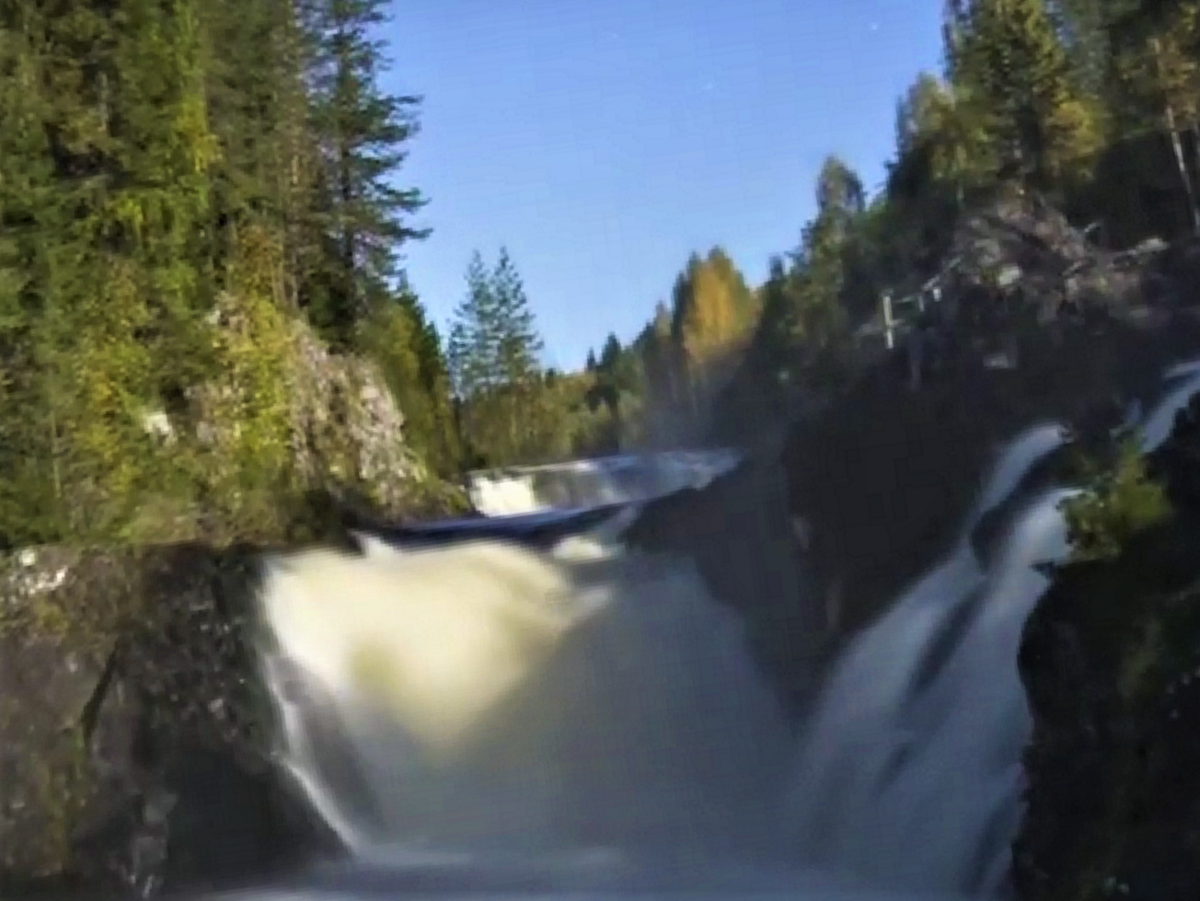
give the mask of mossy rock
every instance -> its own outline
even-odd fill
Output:
[[[1124,537],[1110,554],[1062,566],[1025,626],[1018,664],[1033,715],[1034,730],[1024,758],[1028,782],[1026,813],[1014,846],[1014,882],[1020,897],[1032,901],[1088,901],[1119,897],[1137,901],[1180,901],[1200,897],[1200,746],[1195,739],[1200,729],[1200,497],[1194,489],[1200,479],[1200,401],[1196,399],[1181,414],[1168,442],[1148,458],[1149,468],[1170,499],[1174,516]]]
[[[331,846],[300,800],[271,764],[274,722],[255,657],[256,625],[253,606],[261,548],[181,544],[87,549],[43,548],[18,552],[0,563],[0,774],[0,886],[28,885],[44,880],[125,891],[184,884],[198,876],[195,859],[205,860],[205,877],[270,866],[306,849]]]

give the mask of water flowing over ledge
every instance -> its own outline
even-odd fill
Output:
[[[521,466],[471,472],[467,478],[469,495],[476,510],[488,516],[498,516],[531,513],[556,509],[576,509],[634,502],[665,495],[688,487],[699,488],[737,465],[740,454],[731,448],[705,451],[669,451],[637,454],[633,453],[537,466]]]
[[[362,897],[412,884],[491,892],[507,885],[632,893],[688,882],[679,874],[704,862],[707,878],[757,893],[778,890],[810,898],[992,896],[1005,890],[1011,839],[1020,816],[1021,756],[1031,723],[1015,665],[1022,624],[1049,582],[1037,564],[1062,559],[1067,549],[1059,503],[1072,489],[1049,486],[1016,496],[1032,467],[1063,445],[1064,429],[1049,422],[1023,432],[1000,453],[954,548],[849,646],[834,666],[814,714],[797,735],[749,658],[740,621],[713,599],[687,559],[628,553],[611,528],[603,540],[574,535],[571,554],[477,539],[412,550],[377,540],[366,558],[308,551],[277,564],[267,582],[263,607],[277,643],[264,659],[288,731],[283,756],[318,808],[354,849],[359,863],[311,876],[326,890]],[[1165,439],[1176,411],[1200,386],[1200,375],[1182,370],[1141,424],[1147,448]],[[970,538],[981,517],[1007,503],[1014,509],[989,566],[980,561]]]

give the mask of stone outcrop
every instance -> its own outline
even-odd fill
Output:
[[[647,503],[635,522],[622,535],[633,549],[655,553],[667,552],[692,559],[714,598],[737,611],[744,619],[751,648],[770,681],[778,687],[785,703],[797,710],[809,698],[816,682],[819,659],[831,632],[827,614],[808,601],[815,593],[806,582],[809,574],[801,564],[804,541],[803,524],[789,515],[786,471],[778,462],[778,446],[753,448],[747,461],[720,475],[703,488],[689,488]]]
[[[1000,193],[991,204],[964,219],[954,236],[947,260],[948,289],[963,296],[976,288],[987,291],[1004,285],[1007,277],[1015,278],[1023,299],[1039,322],[1046,322],[1058,317],[1062,303],[1116,309],[1146,300],[1144,287],[1146,263],[1166,247],[1153,243],[1126,253],[1111,253],[1102,249],[1040,195],[1010,191]]]
[[[1120,897],[1136,901],[1178,901],[1200,897],[1200,692],[1200,473],[1200,398],[1193,398],[1168,442],[1150,458],[1150,471],[1166,483],[1175,518],[1134,537],[1116,558],[1074,563],[1058,568],[1052,586],[1026,624],[1018,662],[1034,719],[1033,735],[1026,752],[1027,808],[1014,848],[1014,885],[1025,901],[1086,901]]]
[[[331,355],[305,324],[296,324],[291,413],[292,448],[298,471],[312,484],[327,482],[363,485],[377,509],[391,517],[409,517],[413,514],[414,484],[429,483],[433,477],[403,440],[404,417],[377,366],[359,357]]]
[[[727,415],[718,416],[713,441],[740,445],[748,434],[770,432],[791,418],[781,457],[786,476],[789,516],[804,523],[810,541],[801,563],[818,594],[813,602],[827,609],[846,635],[871,621],[894,596],[937,561],[957,536],[998,449],[1021,430],[1047,420],[1061,421],[1084,445],[1118,425],[1130,403],[1148,404],[1160,389],[1162,369],[1171,362],[1200,355],[1200,320],[1169,298],[1182,298],[1185,279],[1200,263],[1200,255],[1154,245],[1123,254],[1105,252],[1037,195],[999,194],[990,205],[963,219],[947,259],[936,313],[926,327],[933,331],[918,387],[914,388],[903,339],[883,359],[866,355],[844,388],[821,397],[784,398],[752,353],[737,390],[724,397]],[[1065,474],[1069,453],[1047,462],[1036,477],[1043,483]],[[1005,289],[999,276],[1005,266],[1016,266],[1020,277]],[[974,542],[986,554],[994,516]],[[995,365],[996,350],[1012,350],[1012,365]],[[1149,304],[1155,315],[1137,313]]]
[[[783,452],[791,515],[803,518],[811,526],[812,543],[805,557],[824,596],[835,590],[841,598],[842,625],[850,631],[870,621],[895,595],[944,554],[957,536],[998,449],[1023,429],[1044,421],[1059,421],[1081,435],[1105,434],[1120,423],[1127,403],[1139,400],[1145,408],[1160,390],[1161,371],[1168,362],[1200,353],[1200,324],[1182,316],[1151,332],[1109,319],[1095,330],[1081,325],[1056,338],[1036,333],[1026,345],[1021,367],[994,371],[968,355],[915,393],[895,370],[881,366],[860,379],[846,394],[792,426]]]
[[[229,294],[221,296],[209,323],[215,342],[242,370],[190,389],[176,417],[212,458],[242,467],[262,444],[265,456],[285,446],[283,466],[290,485],[329,493],[344,504],[358,506],[390,521],[416,519],[467,506],[461,490],[441,482],[407,444],[404,431],[405,419],[377,365],[361,356],[332,353],[304,320],[264,314]]]
[[[0,561],[0,893],[7,897],[42,884],[60,889],[76,885],[118,896],[217,881],[284,865],[300,854],[338,849],[273,765],[273,718],[253,654],[254,621],[250,599],[257,578],[255,549],[173,545],[135,549],[72,550],[50,547],[20,551]]]

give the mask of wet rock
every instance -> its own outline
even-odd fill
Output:
[[[1180,250],[1152,244],[1121,255],[1104,251],[1039,196],[1002,192],[988,205],[963,218],[944,262],[940,301],[926,311],[936,310],[937,366],[924,359],[916,391],[901,341],[895,352],[875,363],[866,356],[857,375],[840,391],[796,406],[780,458],[786,474],[788,515],[804,521],[809,539],[801,564],[816,585],[811,603],[825,607],[835,597],[844,636],[871,622],[892,599],[938,559],[957,538],[998,449],[1022,429],[1051,419],[1071,428],[1073,448],[1091,454],[1106,445],[1132,405],[1145,405],[1160,391],[1162,369],[1168,362],[1200,355],[1200,319],[1168,307],[1149,319],[1133,313],[1152,299],[1142,277],[1152,272],[1175,280],[1188,270]],[[746,439],[748,394],[769,395],[769,373],[746,371],[725,401],[728,415],[718,415],[713,440],[739,444]],[[974,535],[977,552],[988,555],[1006,511],[995,511]],[[1019,504],[1028,492],[1065,476],[1062,457],[1013,498]],[[776,403],[758,431],[776,428],[789,417]],[[1002,352],[1008,365],[995,368],[988,361]],[[751,352],[746,367],[763,364]],[[1005,269],[1017,273],[1007,288]]]
[[[1148,459],[1151,473],[1164,482],[1175,509],[1174,519],[1136,536],[1115,559],[1072,563],[1057,568],[1052,584],[1025,626],[1018,664],[1033,716],[1034,730],[1024,758],[1027,777],[1026,812],[1014,845],[1013,883],[1019,897],[1035,901],[1124,898],[1135,900],[1200,898],[1200,745],[1195,740],[1200,728],[1200,543],[1200,431],[1197,427],[1200,397],[1180,413],[1171,439]]]
[[[336,846],[272,763],[274,727],[253,651],[255,628],[250,601],[257,581],[256,549],[177,545],[131,549],[27,548],[0,563],[0,883],[9,893],[41,883],[144,896],[162,889],[227,878],[283,865],[308,851],[335,852]]]
[[[779,448],[754,449],[743,463],[700,489],[687,489],[645,504],[635,522],[623,534],[623,540],[636,551],[676,553],[692,559],[714,597],[742,614],[755,655],[789,703],[800,704],[813,689],[817,662],[828,636],[825,610],[808,602],[812,592],[804,588],[803,531],[788,513],[788,476],[778,461]]]

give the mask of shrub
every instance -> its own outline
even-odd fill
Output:
[[[1097,559],[1117,556],[1133,535],[1166,520],[1172,512],[1164,487],[1149,477],[1144,458],[1135,439],[1129,438],[1121,443],[1113,465],[1105,467],[1093,466],[1089,468],[1088,481],[1081,493],[1064,501],[1061,506],[1067,523],[1068,537],[1074,559]]]

